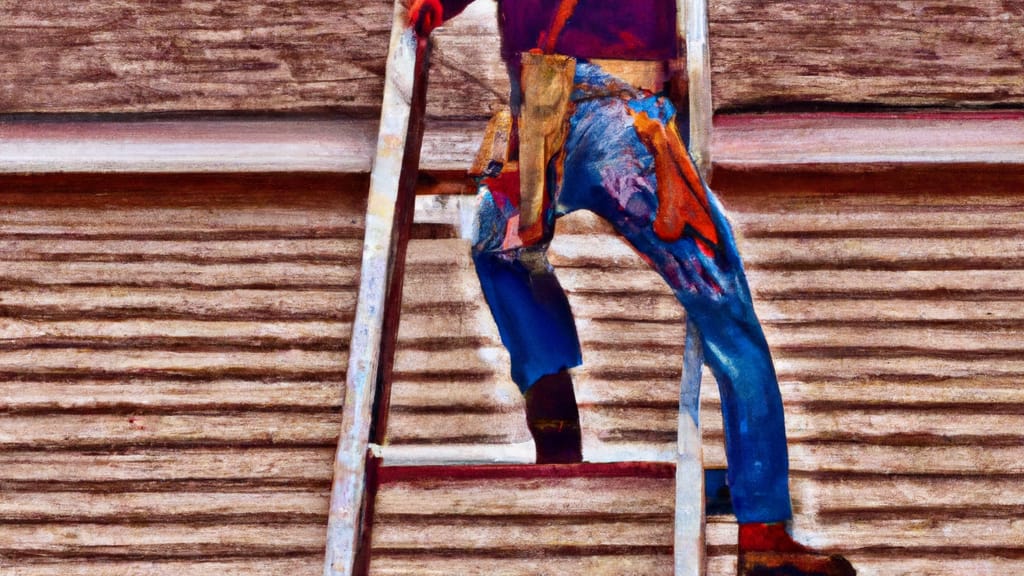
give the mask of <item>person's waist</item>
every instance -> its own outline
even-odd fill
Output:
[[[629,84],[637,89],[644,90],[654,93],[661,92],[670,75],[669,62],[660,61],[627,60],[605,59],[588,59],[590,63],[596,65],[610,75]]]
[[[596,66],[599,71],[612,77],[636,89],[656,93],[661,92],[665,84],[672,78],[674,61],[654,60],[601,59],[593,58],[587,59],[562,55],[558,57],[575,59],[579,64]],[[521,88],[519,79],[522,71],[521,57],[517,57],[509,69],[514,91]]]

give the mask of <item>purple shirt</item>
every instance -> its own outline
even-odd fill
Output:
[[[579,0],[575,10],[558,39],[555,52],[581,58],[601,58],[635,60],[669,60],[679,55],[676,25],[676,4],[674,0]],[[498,0],[499,22],[502,38],[502,57],[517,69],[520,54],[538,46],[540,36],[549,29],[561,0]],[[459,13],[473,0],[442,0],[445,21]]]

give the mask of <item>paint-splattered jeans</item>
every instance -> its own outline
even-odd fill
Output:
[[[545,238],[538,244],[524,248],[517,240],[518,198],[513,186],[500,190],[481,180],[474,257],[481,285],[511,359],[513,379],[524,392],[540,377],[582,364],[579,340],[568,301],[545,255],[558,217],[584,208],[607,220],[663,277],[700,331],[707,363],[719,383],[725,427],[729,482],[735,511],[740,522],[775,522],[792,517],[788,485],[788,460],[781,398],[769,349],[752,305],[750,293],[729,223],[712,193],[704,186],[718,238],[715,250],[702,249],[691,234],[669,242],[655,234],[652,227],[658,203],[654,158],[633,127],[634,112],[643,111],[661,123],[674,122],[675,109],[666,98],[622,89],[621,83],[590,64],[578,63],[572,113],[560,186],[554,169],[549,170],[549,188],[555,195],[545,213]]]

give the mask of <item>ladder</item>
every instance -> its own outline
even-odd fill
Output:
[[[374,496],[381,472],[382,452],[390,394],[391,371],[396,347],[406,251],[415,207],[415,187],[422,137],[430,43],[408,27],[404,0],[396,0],[386,70],[382,109],[375,159],[371,173],[359,291],[351,341],[341,429],[334,465],[323,575],[328,576],[365,576],[369,566],[369,525],[373,516]],[[701,576],[704,572],[704,515],[705,497],[699,398],[703,356],[696,328],[688,322],[680,394],[679,422],[675,469],[674,566],[676,576]],[[690,118],[690,150],[698,167],[706,177],[710,163],[711,103],[706,0],[677,0],[678,29],[686,41]],[[594,466],[579,468],[594,473]]]

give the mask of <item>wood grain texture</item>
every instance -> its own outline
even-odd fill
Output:
[[[555,568],[570,574],[618,574],[640,570],[647,574],[672,574],[672,528],[674,479],[635,477],[615,478],[539,478],[475,480],[411,480],[384,483],[378,497],[378,517],[374,535],[371,574],[440,573],[461,559],[464,567],[456,572],[475,574],[520,574]]]
[[[1020,337],[1021,236],[1020,167],[909,166],[854,173],[834,171],[721,170],[715,180],[738,232],[759,313],[776,359],[786,411],[797,533],[804,541],[849,555],[862,574],[942,573],[950,560],[994,575],[1024,560],[1015,522],[1024,501],[1013,485],[1020,480]],[[586,363],[574,372],[587,457],[597,460],[639,454],[671,460],[676,436],[675,416],[682,349],[683,312],[661,281],[595,217],[579,214],[562,219],[550,255],[576,314]],[[427,485],[402,495],[440,516],[421,541],[401,540],[424,554],[453,537],[464,545],[431,558],[382,549],[374,570],[386,575],[448,570],[460,560],[505,554],[485,566],[496,573],[529,573],[533,555],[545,554],[569,573],[608,570],[582,547],[514,553],[498,548],[492,539],[473,540],[463,523],[498,505],[503,516],[519,505],[529,526],[560,522],[541,515],[582,506],[612,510],[618,501],[610,485],[611,504],[597,490],[499,486],[490,483],[466,490]],[[478,431],[504,425],[516,442],[528,439],[513,386],[499,370],[497,390],[488,380],[467,380],[466,386],[411,376],[396,381],[391,439],[397,444],[428,446],[430,428],[445,446],[491,442]],[[427,366],[432,373],[458,373],[485,356],[505,368],[507,360],[485,320],[485,340],[439,352],[400,351],[408,366]],[[412,246],[418,263],[409,280],[422,292],[479,302],[474,285],[430,275],[445,262],[427,241]],[[725,466],[719,403],[713,379],[704,374],[705,458],[710,466]],[[709,574],[735,573],[735,535],[713,526],[709,530]],[[452,271],[469,267],[466,244],[453,238],[445,251]],[[615,543],[599,524],[591,527],[591,543]],[[654,574],[671,572],[654,558],[645,569]],[[965,543],[963,534],[987,534],[984,544]],[[468,432],[461,441],[450,433],[455,422]],[[415,524],[403,515],[399,535]],[[460,323],[457,334],[474,329]],[[572,522],[593,518],[582,512]]]
[[[0,217],[2,391],[0,395],[0,442],[5,445],[0,483],[0,572],[7,574],[275,574],[316,570],[322,560],[333,447],[337,439],[354,290],[336,282],[339,273],[356,279],[364,203],[359,181],[315,176],[211,178],[183,175],[145,186],[145,177],[107,178],[92,188],[69,186],[65,177],[8,180],[3,192],[5,209]],[[275,269],[299,281],[291,286]]]
[[[362,225],[364,182],[298,175],[231,178],[218,185],[214,176],[149,179],[110,177],[76,189],[71,176],[6,177],[0,216],[0,256],[8,285],[0,286],[0,572],[29,576],[60,574],[314,574],[318,572],[354,295],[351,282]],[[883,167],[863,173],[720,169],[714,179],[741,239],[757,307],[777,362],[786,409],[797,533],[804,541],[848,554],[863,575],[948,574],[950,567],[986,574],[1018,573],[1024,562],[1020,521],[1024,505],[1021,373],[1024,223],[1019,166]],[[373,569],[380,574],[522,574],[552,566],[568,574],[671,574],[672,481],[617,479],[551,483],[487,481],[469,488],[440,481],[391,484],[378,504],[385,523]],[[469,201],[421,197],[428,217],[412,242],[395,379],[390,441],[398,448],[495,450],[528,442],[520,395],[508,377],[508,359],[480,294],[466,242],[453,231]],[[656,276],[596,218],[581,214],[562,219],[551,255],[579,321],[586,363],[575,375],[588,458],[673,457],[684,317],[681,308]],[[714,521],[708,528],[709,575],[735,574],[735,524]],[[704,374],[706,461],[725,466],[716,385]],[[307,273],[282,280],[282,269]],[[519,546],[535,533],[538,547]]]
[[[0,174],[50,174],[53,179],[66,172],[83,179],[82,172],[115,174],[188,172],[190,179],[233,173],[235,182],[251,182],[253,169],[265,175],[302,172],[320,188],[328,181],[345,190],[365,186],[357,180],[370,170],[377,124],[373,120],[249,119],[205,119],[186,120],[84,121],[67,120],[43,122],[24,120],[0,123]],[[1024,114],[1016,111],[948,112],[927,113],[737,114],[717,116],[710,150],[716,165],[736,170],[753,168],[778,171],[811,166],[839,171],[871,165],[874,173],[894,164],[926,165],[937,168],[947,164],[983,166],[991,179],[992,166],[1024,163]],[[419,193],[472,193],[471,185],[462,176],[470,166],[482,141],[485,123],[478,121],[435,120],[427,123],[420,167],[430,174],[419,181]]]
[[[112,9],[107,2],[10,4],[0,6],[3,34],[0,43],[8,64],[0,74],[0,110],[11,113],[255,111],[337,112],[349,116],[372,118],[378,116],[383,86],[384,62],[391,28],[393,3],[385,0],[321,0],[314,2],[276,1],[255,6],[239,1],[214,3],[192,0],[169,4],[122,2]],[[499,59],[493,4],[480,3],[453,33],[439,33],[440,46],[434,62],[434,85],[438,87],[430,105],[433,117],[484,117],[501,93],[504,71]]]
[[[34,116],[0,123],[0,173],[236,173],[240,174],[286,172],[349,174],[370,172],[378,123],[371,119],[270,118],[127,119],[95,120],[64,119],[41,122]],[[475,155],[482,139],[483,122],[437,120],[430,123],[423,144],[423,167],[435,172],[465,172]]]
[[[63,560],[11,566],[8,573],[14,576],[109,576],[115,574],[119,576],[178,576],[185,574],[192,576],[278,576],[282,574],[314,574],[321,562],[320,553],[286,558],[275,558],[250,560],[240,559],[215,560],[199,562],[184,560],[124,560],[112,559],[88,561]]]
[[[112,444],[107,450],[49,452],[29,450],[5,451],[2,456],[3,469],[0,480],[6,491],[31,493],[57,490],[114,492],[130,487],[160,491],[175,491],[197,487],[214,492],[223,491],[224,487],[250,485],[257,488],[270,486],[307,487],[314,486],[323,493],[329,486],[331,475],[330,461],[333,450],[329,448],[253,448],[213,447],[190,450],[159,448],[120,450]]]
[[[713,147],[716,165],[737,169],[768,168],[782,169],[804,165],[841,167],[904,164],[1012,164],[1024,161],[1024,114],[1018,111],[982,112],[787,114],[723,114],[716,117]]]
[[[214,3],[198,0],[167,4],[122,2],[111,8],[109,3],[93,0],[72,5],[54,1],[0,4],[0,48],[6,56],[0,79],[0,111],[9,112],[333,111],[348,116],[373,118],[379,110],[391,13],[390,2],[379,0],[280,0],[255,6],[236,0]],[[901,106],[1024,105],[1024,40],[1018,32],[1024,9],[1014,0],[882,2],[834,2],[825,7],[807,0],[739,1],[710,2],[710,43],[714,105],[720,110],[791,106]],[[435,34],[437,38],[429,113],[436,118],[485,118],[507,98],[508,81],[500,59],[493,1],[481,0]]]
[[[7,57],[0,88],[0,108],[10,112],[240,110],[278,110],[344,108],[358,115],[379,108],[384,59],[391,22],[391,3],[384,1],[321,0],[313,2],[268,2],[257,6],[244,2],[215,2],[195,1],[160,3],[88,1],[72,5],[56,2],[3,4],[4,35],[0,46]]]
[[[893,2],[878,0],[822,4],[804,0],[723,1],[710,4],[714,101],[718,110],[807,105],[840,105],[844,104],[905,106],[1014,105],[1024,104],[1024,38],[1019,33],[1024,7],[1019,2],[998,0],[941,2],[935,1]]]
[[[318,543],[322,549],[323,529],[318,523],[309,521],[295,524],[247,523],[207,525],[167,523],[162,525],[146,525],[146,529],[126,523],[114,524],[96,524],[80,523],[59,530],[37,525],[5,526],[0,531],[9,547],[5,552],[11,556],[82,556],[102,550],[108,557],[137,557],[141,554],[165,557],[196,557],[239,556],[248,553],[260,556],[279,556],[295,552],[307,554],[315,553]]]

